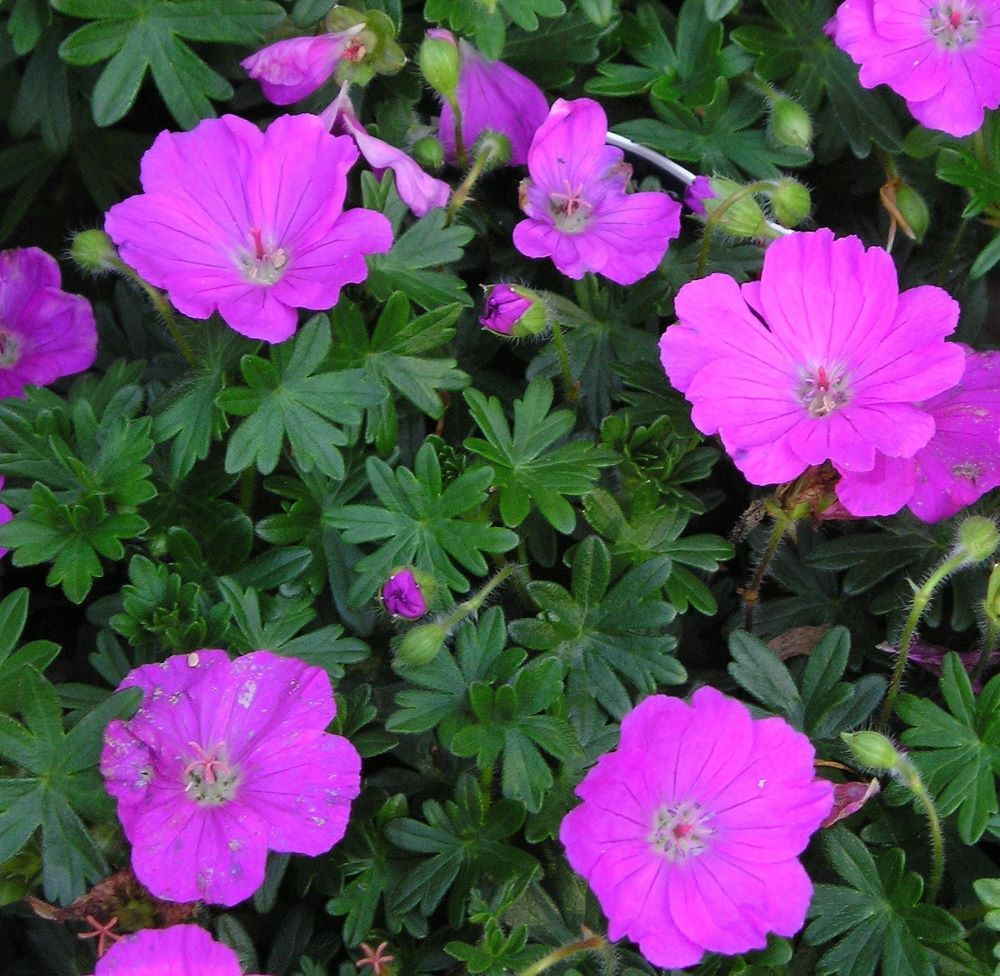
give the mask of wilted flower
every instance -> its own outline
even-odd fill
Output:
[[[36,247],[0,251],[0,397],[22,396],[26,384],[46,385],[61,377],[85,370],[92,365],[96,357],[97,337],[95,319],[89,302],[82,297],[61,291],[59,264],[48,254]]]
[[[364,24],[357,24],[343,31],[279,41],[263,48],[240,63],[252,78],[259,81],[265,97],[274,104],[287,105],[302,99],[315,91],[331,78],[342,58],[352,59],[352,50],[364,51],[357,44],[357,36],[364,28]]]
[[[772,243],[766,252],[760,282],[739,285],[729,275],[715,274],[682,286],[674,303],[679,324],[669,327],[660,342],[661,360],[672,384],[693,403],[692,422],[704,433],[720,433],[724,446],[746,477],[756,485],[788,481],[810,467],[831,460],[841,472],[871,472],[880,455],[908,458],[929,442],[936,427],[932,416],[916,404],[953,387],[964,371],[964,348],[943,341],[957,324],[959,305],[941,289],[927,285],[900,293],[893,261],[882,248],[865,248],[857,238],[836,239],[825,229],[810,233],[794,233]]]
[[[238,955],[231,947],[215,941],[203,928],[196,925],[178,925],[163,929],[146,929],[119,939],[97,963],[95,976],[242,976]]]
[[[844,471],[837,487],[837,495],[844,507],[855,516],[892,515],[905,506],[924,522],[935,522],[954,514],[1000,484],[1000,352],[976,353],[966,347],[959,347],[965,350],[966,366],[960,381],[950,389],[920,404],[935,421],[935,433],[929,441],[910,458],[877,456],[875,466],[868,472]]]
[[[981,128],[985,108],[994,109],[1000,104],[1000,6],[993,0],[846,0],[826,27],[838,45],[861,67],[859,78],[864,87],[871,88],[884,83],[906,99],[909,110],[922,125],[961,137]]]
[[[832,806],[832,784],[814,777],[814,751],[808,739],[780,718],[754,720],[745,706],[707,686],[695,693],[690,704],[664,695],[650,696],[623,719],[618,749],[601,757],[576,790],[583,802],[565,817],[559,833],[571,866],[586,878],[609,920],[609,939],[631,938],[654,967],[693,966],[708,951],[734,954],[765,947],[768,932],[790,937],[802,927],[813,886],[797,858]]]
[[[484,328],[497,334],[515,338],[540,334],[547,326],[545,307],[540,297],[529,289],[504,283],[499,283],[491,287],[486,299],[483,316],[478,320]]]
[[[172,303],[185,315],[203,320],[217,310],[230,327],[249,337],[279,343],[295,333],[298,308],[325,310],[335,305],[344,284],[364,281],[368,273],[364,255],[388,251],[393,243],[390,224],[382,214],[363,209],[343,211],[347,172],[358,157],[350,138],[331,136],[318,116],[281,116],[263,133],[246,120],[230,115],[204,121],[187,133],[162,132],[142,159],[142,194],[131,197],[109,209],[104,227],[120,249],[121,258],[149,282],[166,290]]]
[[[452,190],[448,184],[429,175],[405,152],[369,134],[355,116],[346,84],[337,99],[320,115],[324,122],[334,133],[348,135],[353,139],[364,158],[375,171],[390,169],[394,172],[396,189],[400,197],[417,217],[422,217],[433,208],[447,206]]]
[[[872,778],[868,783],[856,781],[851,781],[833,784],[834,804],[832,810],[822,822],[820,826],[824,828],[828,828],[859,811],[866,802],[880,792],[881,787],[878,778]]]
[[[515,225],[513,241],[519,252],[533,258],[551,257],[557,268],[570,278],[580,279],[586,271],[598,273],[621,285],[631,284],[655,270],[666,252],[669,241],[679,234],[680,205],[664,192],[625,193],[625,189],[631,170],[623,161],[623,150],[606,145],[607,120],[603,109],[593,100],[583,98],[569,101],[558,98],[544,124],[537,130],[528,155],[529,179],[521,184],[521,207],[529,218]]]
[[[412,620],[418,619],[427,613],[431,604],[419,577],[425,575],[409,567],[404,567],[393,572],[384,585],[382,591],[382,600],[388,612],[394,616]]]
[[[456,95],[462,115],[462,135],[465,146],[471,148],[484,130],[492,130],[507,135],[511,145],[510,165],[520,165],[526,163],[533,136],[545,120],[549,110],[547,100],[539,87],[524,75],[502,62],[487,61],[476,48],[463,39],[458,39],[457,44],[460,60],[460,67]],[[455,117],[451,107],[446,100],[442,105],[438,134],[444,146],[446,158],[453,163],[456,158]],[[455,37],[445,30],[435,29],[428,33],[438,39],[447,39],[456,44]]]
[[[231,661],[223,650],[205,650],[134,669],[118,688],[140,687],[144,696],[137,714],[128,721],[112,721],[106,730],[101,766],[108,792],[118,799],[118,815],[131,846],[135,876],[159,899],[233,905],[252,895],[263,882],[267,850],[317,855],[328,851],[345,833],[351,802],[360,790],[360,756],[345,738],[324,732],[336,710],[328,675],[320,669],[267,651],[257,651]]]

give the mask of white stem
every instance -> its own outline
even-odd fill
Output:
[[[638,157],[650,163],[681,182],[687,186],[692,184],[696,178],[695,174],[671,159],[651,149],[613,132],[607,132],[606,142]],[[794,231],[768,219],[766,223],[771,230],[781,235],[789,235]]]

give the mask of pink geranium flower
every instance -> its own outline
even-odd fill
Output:
[[[59,264],[48,254],[36,247],[0,251],[0,397],[22,396],[26,384],[45,385],[57,379],[89,368],[96,358],[97,338],[95,319],[89,302],[85,298],[62,291]]]
[[[241,976],[241,968],[237,954],[233,949],[212,939],[208,932],[196,925],[178,925],[159,930],[147,929],[125,937],[116,942],[97,963],[95,976]]]
[[[906,505],[918,518],[930,523],[949,517],[1000,485],[1000,352],[975,353],[965,348],[966,366],[959,384],[919,405],[935,420],[935,433],[928,443],[909,458],[878,456],[874,467],[868,472],[844,471],[837,487],[837,495],[844,507],[855,516],[892,515]]]
[[[981,128],[985,108],[994,109],[1000,104],[1000,0],[845,0],[826,29],[861,68],[859,76],[862,85],[868,89],[886,83],[906,100],[909,110],[923,125],[961,137]]]
[[[0,526],[4,525],[13,520],[14,516],[13,512],[7,505],[0,503]],[[10,550],[4,547],[0,547],[0,558],[6,555]],[[0,475],[0,491],[4,487],[5,481],[4,477]]]
[[[344,31],[284,40],[269,45],[240,62],[250,77],[259,81],[265,97],[275,105],[289,105],[314,92],[331,78],[342,58],[353,59],[352,52],[365,53],[356,38],[364,28],[364,24],[358,24]]]
[[[527,158],[530,178],[521,184],[521,206],[528,218],[515,226],[512,241],[521,253],[534,258],[551,257],[557,268],[570,278],[578,279],[590,270],[623,285],[631,284],[655,270],[666,252],[669,241],[679,234],[681,206],[664,192],[625,193],[631,170],[623,161],[623,150],[606,145],[607,119],[603,109],[593,100],[583,98],[569,101],[558,98],[544,124],[536,132]]]
[[[345,738],[324,732],[336,713],[329,677],[321,669],[263,650],[232,660],[222,650],[204,650],[133,670],[119,688],[139,687],[144,692],[141,706],[133,719],[109,723],[100,763],[108,792],[118,800],[118,815],[132,848],[132,866],[137,877],[157,898],[233,905],[252,895],[263,882],[267,850],[317,855],[328,851],[344,834],[352,801],[360,789],[360,755]]]
[[[365,209],[343,210],[347,173],[358,157],[350,138],[331,136],[317,115],[279,116],[264,133],[245,120],[229,115],[204,121],[187,133],[162,132],[142,159],[142,192],[109,209],[104,227],[120,249],[121,258],[149,282],[166,290],[172,303],[185,315],[203,320],[217,310],[230,327],[251,338],[281,343],[295,332],[298,308],[325,310],[335,305],[344,284],[364,281],[368,273],[364,255],[390,250],[392,230],[385,216]]]
[[[695,693],[690,704],[659,694],[646,699],[623,719],[618,749],[601,757],[576,790],[583,802],[562,821],[560,835],[571,867],[586,878],[609,920],[609,938],[629,937],[655,967],[693,966],[708,951],[735,954],[764,947],[768,932],[790,937],[802,927],[813,886],[797,858],[832,807],[832,784],[814,777],[814,751],[808,739],[779,718],[753,720],[746,706],[705,686]]]
[[[451,196],[451,187],[446,183],[429,175],[405,152],[369,134],[355,115],[348,91],[349,86],[345,84],[337,98],[322,114],[323,121],[333,132],[350,136],[370,166],[378,172],[389,168],[394,173],[396,189],[400,197],[417,217],[422,217],[432,209],[446,206]]]
[[[547,100],[539,87],[524,75],[502,62],[490,62],[472,45],[463,39],[456,40],[448,30],[432,29],[429,35],[457,44],[460,60],[456,97],[462,114],[462,135],[465,146],[470,150],[485,129],[499,132],[509,137],[511,148],[510,165],[523,165],[526,161],[534,133],[546,119],[549,109]],[[442,106],[438,135],[445,150],[445,157],[451,162],[456,162],[455,118],[451,107],[446,101]]]
[[[749,481],[758,484],[784,482],[829,459],[842,471],[871,472],[879,456],[911,458],[934,434],[935,418],[916,404],[954,386],[964,370],[964,348],[943,340],[957,325],[959,306],[941,289],[927,285],[900,293],[893,261],[881,247],[866,249],[856,237],[835,240],[831,230],[793,234],[769,245],[759,282],[740,285],[728,275],[716,274],[683,285],[674,304],[679,323],[667,329],[660,342],[661,360],[671,382],[694,406],[691,419],[704,434],[719,433],[726,449]]]

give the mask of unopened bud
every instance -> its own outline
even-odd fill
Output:
[[[970,516],[963,521],[959,527],[958,532],[957,555],[962,554],[969,565],[988,559],[996,550],[1000,542],[1000,534],[995,523],[992,519],[980,516]]]
[[[420,71],[429,86],[449,101],[455,99],[460,69],[460,57],[458,49],[453,39],[449,40],[439,31],[435,31],[436,36],[427,35],[422,42],[418,57]]]
[[[118,255],[113,243],[107,234],[100,230],[95,229],[80,232],[75,235],[72,241],[70,251],[71,258],[81,270],[92,272],[99,272],[109,270],[118,266]]]
[[[780,97],[773,103],[770,124],[770,131],[773,138],[779,145],[795,148],[806,149],[810,147],[813,136],[813,128],[809,115],[801,105],[791,99]]]
[[[444,162],[444,150],[441,141],[432,135],[420,139],[413,145],[412,156],[421,166],[431,170],[437,170],[441,168]]]
[[[488,294],[483,315],[480,319],[480,323],[484,328],[497,334],[512,338],[520,338],[540,334],[548,328],[548,314],[543,300],[535,292],[520,286],[501,283],[493,286]]]
[[[477,140],[473,150],[473,155],[476,160],[482,160],[482,172],[488,172],[508,164],[510,160],[512,149],[509,137],[502,133],[492,130],[484,130]]]
[[[433,577],[414,567],[406,566],[394,569],[383,586],[381,596],[387,611],[394,616],[409,620],[416,620],[425,615],[433,604],[437,590],[437,584]]]
[[[930,213],[926,202],[921,194],[908,184],[903,183],[896,189],[895,198],[895,204],[900,216],[905,220],[907,226],[903,227],[903,231],[917,241],[922,241],[929,227],[930,219]]]
[[[721,177],[714,177],[709,181],[714,197],[703,199],[702,203],[710,219],[721,209],[721,213],[715,222],[716,226],[735,237],[752,238],[769,238],[774,236],[768,227],[766,217],[761,207],[751,194],[743,195],[731,203],[728,202],[734,195],[743,191],[745,186],[735,181]]]
[[[862,765],[873,770],[891,772],[899,768],[903,758],[888,737],[874,731],[862,731],[854,733],[841,733],[840,738],[844,741],[854,758]]]
[[[984,609],[988,619],[994,627],[1000,628],[1000,563],[994,565],[988,581]]]
[[[399,645],[397,653],[398,660],[404,664],[414,666],[423,666],[434,660],[442,650],[449,631],[445,624],[438,622],[433,622],[420,625],[413,628],[406,633]]]
[[[811,209],[811,197],[806,187],[794,179],[787,177],[776,181],[774,188],[769,195],[772,208],[775,219],[784,226],[791,228],[795,227],[809,216]]]

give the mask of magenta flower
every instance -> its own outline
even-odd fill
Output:
[[[228,946],[215,941],[204,929],[196,925],[178,925],[163,929],[146,929],[125,937],[116,942],[97,963],[95,976],[241,976],[241,969],[237,953]]]
[[[121,257],[149,282],[164,289],[180,312],[201,320],[217,311],[231,328],[251,338],[281,343],[295,332],[298,308],[324,310],[336,305],[342,286],[366,279],[365,255],[390,250],[392,230],[385,216],[362,208],[343,211],[347,172],[358,157],[350,139],[330,135],[317,115],[279,116],[264,133],[245,120],[231,115],[205,120],[188,133],[162,132],[142,159],[142,193],[113,206],[106,215],[105,229],[120,249]]]
[[[59,264],[48,254],[36,247],[0,251],[0,397],[22,397],[26,384],[46,385],[61,377],[82,371],[90,367],[96,358],[97,337],[95,319],[89,302],[82,297],[61,291]]]
[[[661,360],[671,382],[694,406],[691,419],[704,434],[719,433],[726,449],[749,481],[759,485],[789,481],[810,466],[831,460],[842,473],[872,471],[880,453],[892,457],[912,457],[934,435],[935,421],[918,403],[954,386],[963,372],[965,355],[960,345],[943,341],[957,323],[959,307],[942,289],[927,285],[900,293],[893,261],[881,247],[866,249],[856,237],[835,240],[831,230],[795,233],[773,242],[766,252],[760,282],[741,285],[725,274],[715,274],[683,285],[674,304],[679,323],[668,328],[660,342]]]
[[[715,198],[716,194],[712,188],[710,178],[703,176],[697,176],[694,180],[686,189],[684,195],[684,204],[697,215],[706,216],[708,215],[703,201]]]
[[[667,968],[692,966],[708,951],[735,954],[764,947],[768,932],[790,937],[802,927],[813,887],[797,858],[832,806],[832,784],[814,777],[814,751],[808,739],[779,718],[754,720],[745,706],[707,686],[695,692],[690,705],[677,698],[654,694],[623,719],[618,750],[602,755],[575,792],[585,801],[565,816],[559,833],[571,866],[587,880],[609,920],[609,939],[631,938],[654,966]]]
[[[511,145],[510,165],[523,165],[527,160],[533,135],[546,119],[549,111],[547,100],[539,87],[524,75],[502,62],[490,62],[473,46],[463,39],[458,39],[457,44],[460,57],[460,66],[456,96],[462,115],[462,135],[465,146],[470,150],[484,130],[491,130],[507,135]],[[451,106],[446,101],[442,106],[438,135],[444,148],[446,159],[454,163],[456,159],[455,119]],[[454,35],[443,29],[434,29],[428,32],[434,37],[456,43]]]
[[[382,593],[382,600],[389,613],[396,617],[412,620],[421,618],[429,611],[429,602],[412,567],[404,567],[391,575],[383,586]]]
[[[966,366],[959,384],[919,405],[935,420],[935,432],[930,441],[910,458],[877,457],[875,465],[869,472],[844,471],[837,487],[837,495],[843,506],[855,516],[892,515],[906,505],[918,518],[930,523],[949,517],[1000,485],[1000,445],[997,438],[1000,431],[1000,352],[977,353],[960,345],[965,350]]]
[[[483,315],[479,320],[482,327],[499,335],[514,338],[537,335],[545,331],[548,326],[548,317],[544,303],[537,293],[521,286],[499,283],[492,286],[487,294]]]
[[[837,45],[862,67],[858,78],[867,89],[885,83],[904,98],[910,111],[921,124],[957,136],[967,135],[981,128],[985,108],[994,109],[1000,104],[1000,2],[996,0],[845,0],[827,26]]]
[[[333,132],[350,136],[367,162],[377,173],[388,168],[394,172],[396,189],[400,197],[417,217],[422,217],[432,209],[446,206],[451,196],[451,188],[448,184],[429,175],[405,152],[369,134],[356,117],[345,84],[337,99],[320,115],[324,122]]]
[[[159,899],[233,905],[252,895],[263,881],[267,850],[317,855],[328,851],[344,834],[352,801],[360,791],[360,756],[344,737],[324,733],[336,712],[328,675],[320,669],[264,650],[231,661],[223,650],[205,650],[134,669],[118,688],[140,687],[145,696],[133,719],[109,723],[100,763],[108,792],[118,800],[118,815],[132,848],[132,867],[139,880]]]
[[[268,45],[240,63],[250,77],[260,82],[263,93],[268,100],[277,105],[288,105],[308,96],[328,81],[343,58],[351,59],[353,50],[363,55],[364,51],[358,44],[356,37],[364,29],[364,24],[358,24],[344,31],[284,40]]]
[[[625,187],[631,171],[623,161],[623,151],[606,145],[607,120],[603,109],[593,100],[583,98],[569,101],[558,98],[544,124],[537,130],[528,155],[529,179],[521,184],[521,207],[529,218],[515,225],[513,243],[522,254],[534,258],[551,257],[560,272],[577,280],[587,271],[599,273],[621,285],[631,284],[655,270],[666,252],[669,241],[679,234],[680,205],[664,192],[625,193]]]

